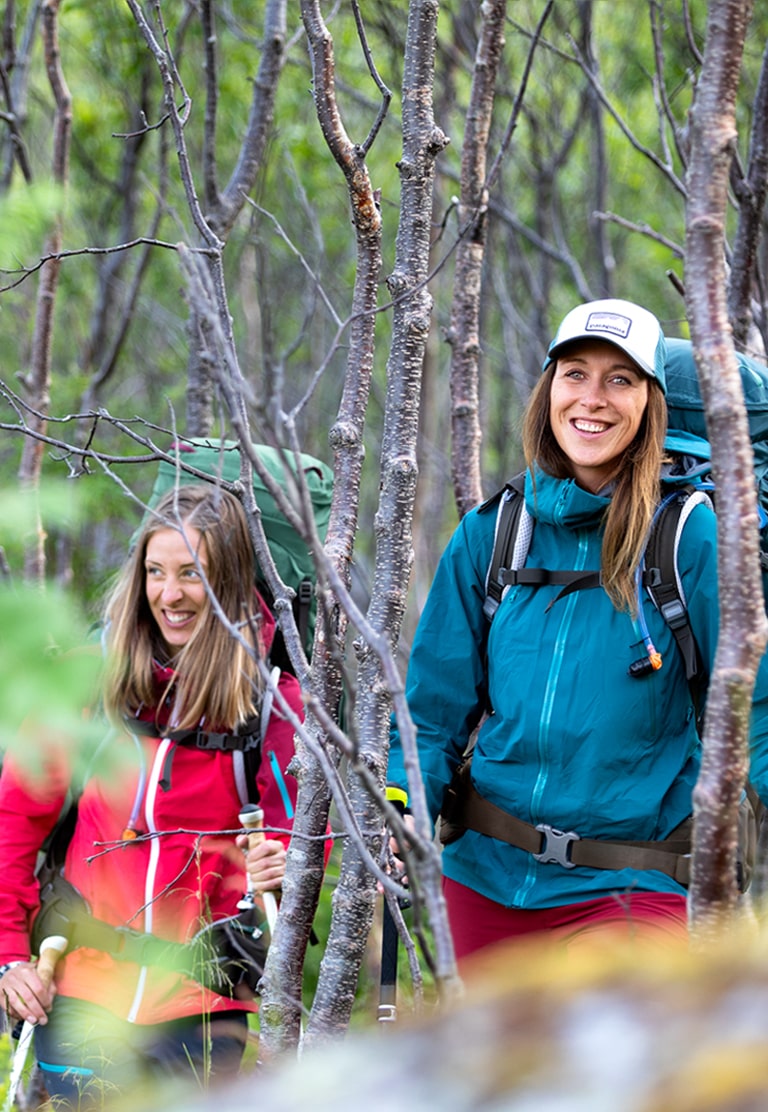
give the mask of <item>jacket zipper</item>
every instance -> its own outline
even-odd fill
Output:
[[[550,737],[555,696],[569,640],[570,629],[579,592],[574,592],[564,600],[564,611],[559,624],[552,660],[548,671],[542,709],[538,739],[538,745],[540,768],[532,791],[531,808],[532,821],[535,825],[541,818],[538,811],[548,780]],[[524,907],[529,892],[535,880],[537,862],[531,859],[528,866],[526,877],[520,890],[521,903]],[[588,552],[588,539],[585,534],[580,535],[578,557],[575,570],[580,571],[584,569]]]

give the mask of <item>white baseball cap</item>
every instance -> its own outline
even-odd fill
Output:
[[[666,343],[659,321],[651,312],[631,302],[618,299],[604,299],[583,304],[570,311],[563,320],[550,346],[543,367],[543,371],[557,359],[565,345],[580,339],[600,339],[611,343],[626,353],[647,375],[656,380],[665,394],[666,390],[664,367],[666,355]]]

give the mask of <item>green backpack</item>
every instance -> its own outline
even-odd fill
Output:
[[[316,611],[316,572],[309,548],[279,509],[272,495],[254,470],[253,487],[264,530],[277,571],[283,582],[295,592],[293,608],[303,647],[309,657],[312,648]],[[181,442],[173,447],[178,451],[180,466],[165,460],[161,460],[149,503],[152,507],[178,482],[187,484],[201,481],[200,477],[185,470],[184,466],[193,468],[216,481],[234,483],[240,479],[240,452],[237,442],[200,438]],[[311,455],[301,454],[300,466],[309,491],[319,537],[324,541],[327,533],[333,489],[333,472],[329,466]],[[254,449],[262,464],[291,498],[295,493],[296,464],[293,454],[265,445],[254,445]],[[293,672],[279,629],[271,653],[272,663]],[[257,575],[257,586],[270,606],[274,600],[260,569]]]

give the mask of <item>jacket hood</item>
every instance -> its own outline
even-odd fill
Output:
[[[271,650],[275,635],[276,629],[276,621],[271,611],[262,595],[256,589],[255,592],[260,609],[262,621],[261,628],[261,635],[265,656]]]
[[[610,502],[610,497],[594,494],[582,488],[572,479],[556,479],[537,467],[535,471],[535,484],[530,471],[526,472],[525,487],[525,500],[528,511],[535,520],[573,530],[599,524]]]

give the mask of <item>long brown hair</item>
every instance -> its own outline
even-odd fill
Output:
[[[605,516],[601,556],[603,584],[616,609],[626,610],[634,616],[637,611],[635,573],[642,556],[653,514],[659,499],[661,466],[664,456],[664,440],[667,424],[667,406],[662,390],[654,380],[649,378],[647,406],[638,433],[617,466],[614,492]],[[572,478],[571,464],[555,439],[550,420],[550,395],[556,364],[552,363],[533,390],[525,415],[523,427],[523,446],[527,464],[532,470],[534,462],[545,472],[557,478]]]
[[[254,714],[260,699],[258,656],[264,653],[258,629],[261,619],[260,604],[254,588],[255,576],[254,556],[244,511],[235,497],[208,483],[182,486],[169,492],[148,515],[132,553],[123,568],[105,607],[108,653],[104,700],[107,713],[118,719],[158,702],[154,663],[163,658],[164,643],[148,605],[145,587],[145,557],[148,539],[160,530],[193,526],[205,540],[207,553],[207,581],[228,621],[239,629],[240,637],[235,636],[219,618],[209,596],[192,635],[173,661],[174,727],[189,728],[203,721],[215,729],[233,729]]]

